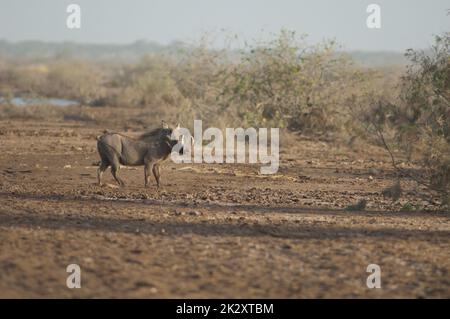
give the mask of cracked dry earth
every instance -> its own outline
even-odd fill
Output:
[[[281,167],[275,176],[258,176],[259,165],[176,165],[170,162],[162,170],[163,186],[159,191],[155,186],[143,188],[143,169],[122,168],[121,175],[128,184],[124,189],[96,186],[96,137],[105,128],[74,122],[61,124],[33,121],[24,122],[2,120],[0,128],[0,297],[22,298],[63,297],[118,297],[163,298],[170,297],[289,298],[342,297],[347,298],[450,297],[450,223],[448,213],[440,212],[435,199],[418,197],[418,185],[403,179],[404,196],[395,204],[381,195],[382,190],[393,183],[394,177],[384,150],[364,146],[357,150],[329,143],[308,141],[300,137],[288,143],[281,140]],[[77,263],[81,268],[81,289],[68,289],[66,266]],[[368,264],[381,266],[381,289],[367,289]],[[344,207],[366,198],[368,207],[363,211],[346,211]],[[401,207],[408,202],[421,207],[415,211],[400,211]],[[105,175],[108,183],[114,183],[108,170]]]

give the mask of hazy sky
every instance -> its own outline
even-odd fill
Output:
[[[326,38],[334,38],[347,49],[402,51],[407,48],[425,48],[432,42],[432,35],[450,31],[450,15],[446,14],[450,6],[450,0],[274,0],[0,0],[0,38],[12,41],[30,40],[91,42],[108,43],[129,43],[139,39],[168,43],[175,40],[196,41],[205,31],[217,35],[221,29],[225,29],[246,39],[263,38],[285,28],[309,35],[309,41],[313,43]],[[81,29],[67,29],[66,24],[67,15],[66,7],[73,2],[81,6]],[[381,29],[368,29],[366,25],[367,14],[366,9],[371,2],[381,6]],[[218,46],[223,39],[218,35]]]

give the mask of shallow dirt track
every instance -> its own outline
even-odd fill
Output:
[[[143,168],[122,168],[121,174],[128,186],[122,189],[96,186],[96,137],[104,128],[75,122],[60,123],[2,120],[0,126],[0,297],[134,297],[145,298],[188,297],[262,297],[266,298],[361,297],[450,297],[450,221],[448,213],[438,211],[434,198],[418,198],[416,186],[407,180],[403,180],[404,195],[399,202],[393,203],[381,195],[382,190],[393,183],[394,176],[385,153],[380,149],[363,146],[353,150],[333,143],[309,141],[301,138],[281,144],[281,167],[275,176],[258,176],[259,165],[176,165],[170,162],[162,170],[163,189],[143,188]],[[81,267],[82,289],[68,289],[66,266],[74,263]],[[381,268],[382,289],[368,289],[366,266],[377,263]],[[361,199],[367,199],[366,211],[345,211],[345,207]],[[399,211],[407,201],[424,208],[415,212]],[[113,183],[109,169],[105,174],[106,182]]]

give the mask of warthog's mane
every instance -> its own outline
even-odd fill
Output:
[[[165,135],[169,135],[172,133],[172,129],[166,128],[157,128],[142,134],[137,137],[138,140],[144,140],[150,138],[161,137]]]
[[[157,128],[147,132],[143,133],[135,137],[123,134],[118,132],[114,132],[106,130],[102,133],[107,134],[113,134],[118,135],[131,140],[144,142],[151,139],[156,140],[154,139],[160,140],[165,136],[172,134],[172,129],[166,128]],[[97,136],[97,141],[100,137],[101,136]]]

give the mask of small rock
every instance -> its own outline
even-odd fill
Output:
[[[150,289],[150,293],[155,294],[158,292],[157,288],[153,287],[151,288]]]
[[[197,211],[193,211],[189,212],[190,215],[195,216],[200,216],[201,214],[201,212]]]

